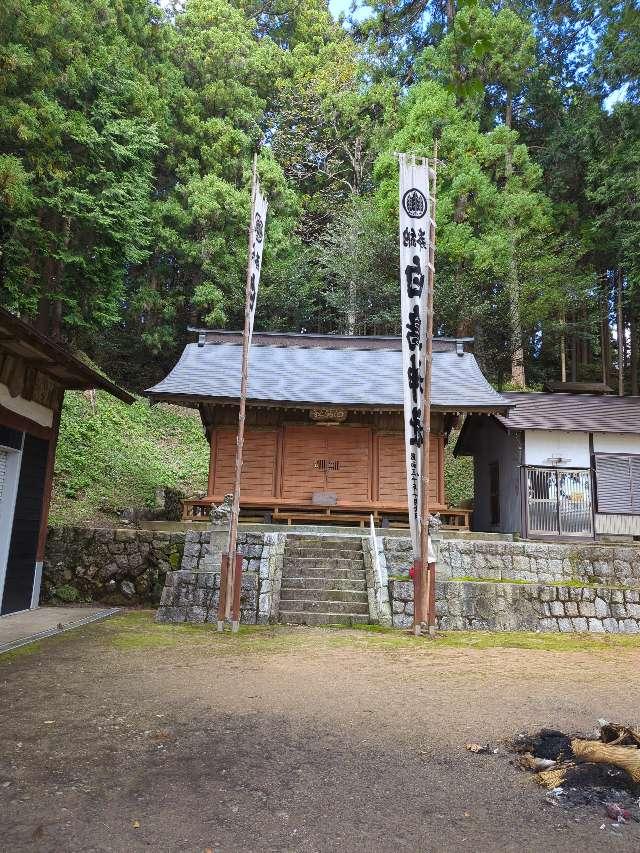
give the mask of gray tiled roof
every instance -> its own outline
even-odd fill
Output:
[[[255,345],[251,347],[248,400],[252,403],[327,404],[351,406],[402,408],[402,353],[396,349],[332,348],[328,342],[326,347]],[[146,392],[152,399],[192,402],[208,400],[233,401],[238,399],[240,390],[241,346],[235,343],[209,343],[199,347],[196,343],[187,345],[179,361],[166,378]],[[433,353],[432,404],[439,409],[453,411],[506,411],[510,404],[491,387],[482,374],[473,355],[469,353],[458,354],[450,351]]]
[[[515,406],[506,417],[499,416],[498,420],[509,430],[535,429],[619,433],[640,433],[640,397],[620,397],[609,395],[550,393],[505,392],[504,396]]]

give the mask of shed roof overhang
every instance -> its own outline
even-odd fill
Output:
[[[492,420],[507,432],[519,432],[530,430],[591,433],[640,434],[640,397],[631,396],[621,397],[610,395],[575,393],[505,392],[503,396],[511,403],[512,407],[508,413],[491,412]],[[471,456],[476,452],[476,438],[479,420],[469,417],[464,424],[454,450],[454,456]]]
[[[64,347],[38,331],[29,324],[0,307],[0,350],[23,362],[28,366],[47,376],[65,389],[85,390],[94,388],[104,390],[126,403],[134,403],[135,397],[84,363]]]

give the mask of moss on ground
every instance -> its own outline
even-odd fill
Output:
[[[289,652],[314,647],[369,649],[375,651],[418,650],[431,653],[443,648],[454,648],[482,650],[508,648],[558,652],[600,652],[629,649],[640,650],[640,636],[519,632],[457,631],[440,632],[435,640],[416,637],[407,632],[378,625],[334,626],[318,629],[293,628],[282,625],[266,626],[242,626],[238,634],[218,634],[215,625],[172,624],[156,624],[152,611],[141,611],[117,616],[88,627],[85,631],[115,648],[126,652],[147,651],[183,647],[216,655]]]
[[[42,649],[41,642],[35,642],[17,648],[12,650],[0,653],[0,663],[11,663],[16,660],[26,657]]]
[[[206,488],[209,452],[198,412],[162,403],[152,407],[142,398],[129,406],[102,392],[97,393],[95,409],[81,392],[66,392],[56,462],[53,499],[50,518],[52,524],[69,524],[114,521],[119,510],[127,507],[150,508],[154,506],[157,488],[168,487],[180,489],[189,494]]]

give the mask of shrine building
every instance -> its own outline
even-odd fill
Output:
[[[270,522],[367,523],[371,513],[383,526],[408,522],[404,439],[401,337],[361,337],[312,334],[254,333],[251,347],[241,491],[241,516]],[[187,345],[178,363],[164,380],[146,391],[150,399],[198,408],[211,446],[207,496],[184,502],[184,519],[206,520],[212,504],[219,504],[233,488],[241,370],[242,334],[238,332],[199,330],[198,341]],[[511,404],[486,381],[470,349],[471,339],[438,338],[433,341],[432,406],[430,444],[430,511],[439,512],[447,526],[468,527],[469,508],[448,506],[444,483],[444,446],[460,415],[468,413],[507,413]]]

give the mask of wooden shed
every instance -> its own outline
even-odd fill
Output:
[[[475,530],[518,534],[529,538],[546,539],[640,538],[640,397],[621,397],[598,394],[509,392],[504,395],[513,406],[507,417],[499,414],[488,416],[474,415],[466,419],[455,449],[456,455],[473,455],[475,491],[473,525]]]
[[[241,514],[262,516],[266,520],[364,522],[370,513],[383,522],[407,520],[407,498],[404,451],[401,338],[265,333],[254,335],[250,356],[249,388],[241,495]],[[197,343],[189,344],[175,368],[164,380],[146,392],[150,398],[199,408],[211,447],[207,497],[185,502],[185,518],[206,518],[212,503],[219,503],[233,488],[242,341],[240,332],[200,331]],[[434,346],[430,459],[431,463],[430,496],[432,510],[450,514],[453,523],[464,526],[469,510],[448,507],[444,486],[444,445],[460,412],[505,412],[509,404],[489,386],[469,349],[470,340],[437,339]]]
[[[55,453],[64,389],[104,389],[128,403],[135,399],[80,361],[67,350],[0,307],[0,615],[36,607],[38,603]]]

